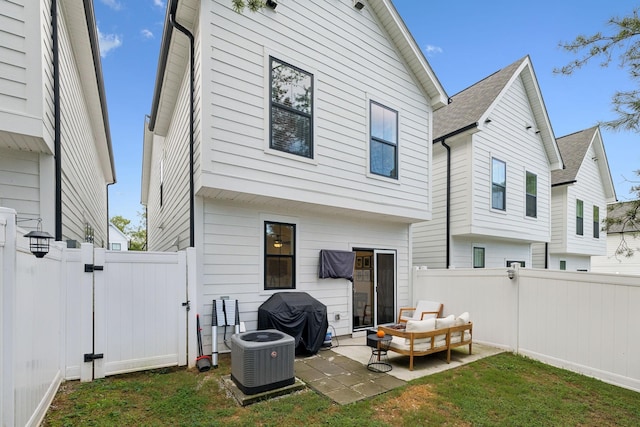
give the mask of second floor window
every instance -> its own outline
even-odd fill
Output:
[[[595,238],[599,238],[599,232],[600,228],[599,219],[599,207],[594,205],[593,208],[593,237]]]
[[[526,216],[535,218],[537,215],[537,177],[534,173],[526,172]]]
[[[579,235],[583,235],[583,220],[584,216],[583,201],[578,199],[576,201],[576,234]]]
[[[491,206],[493,209],[506,210],[506,163],[498,159],[492,158],[492,197]]]
[[[398,112],[372,101],[370,104],[370,172],[374,174],[396,179],[398,178]]]
[[[293,66],[270,57],[270,84],[271,90],[270,115],[271,119],[270,136],[270,148],[292,154],[313,159],[313,75]]]

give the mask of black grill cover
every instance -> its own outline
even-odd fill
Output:
[[[328,323],[326,306],[305,292],[280,292],[274,294],[258,308],[258,330],[275,329],[292,336],[295,340],[295,354],[316,354],[323,344],[328,327]]]

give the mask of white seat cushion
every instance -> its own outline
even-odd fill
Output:
[[[405,332],[427,332],[432,331],[436,329],[436,319],[434,318],[423,320],[409,320],[406,325]],[[423,343],[431,340],[431,338],[419,338],[414,340],[414,344]],[[405,338],[405,344],[410,345],[410,338]]]
[[[436,318],[438,314],[424,314],[424,317],[422,317],[422,312],[438,312],[440,309],[441,303],[437,302],[430,301],[424,300],[419,300],[416,305],[416,308],[412,317],[414,319],[419,320],[423,320],[431,318]]]
[[[455,322],[455,317],[454,315],[450,315],[444,318],[438,318],[434,320],[436,320],[435,329],[444,329],[449,328],[453,326]],[[446,339],[446,334],[442,334],[444,335],[439,335],[436,337],[436,341]]]

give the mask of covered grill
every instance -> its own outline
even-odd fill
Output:
[[[295,354],[316,354],[323,344],[328,326],[327,311],[326,306],[305,292],[280,292],[274,294],[258,308],[258,330],[275,329],[291,336],[295,339]]]

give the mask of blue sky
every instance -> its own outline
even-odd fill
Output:
[[[446,91],[451,96],[528,54],[531,58],[555,135],[559,137],[594,126],[598,122],[614,118],[610,99],[615,91],[635,88],[634,84],[616,62],[604,69],[597,60],[570,76],[554,75],[551,70],[569,63],[575,56],[558,48],[559,42],[572,40],[579,34],[590,35],[598,31],[607,31],[606,21],[611,17],[628,15],[639,3],[628,0],[606,1],[598,0],[539,0],[533,1],[489,0],[480,3],[464,0],[452,1],[394,0],[395,5]],[[94,0],[96,17],[101,43],[103,73],[105,82],[118,183],[110,187],[110,216],[121,215],[137,223],[137,213],[143,210],[139,202],[144,118],[150,111],[166,3],[162,0]],[[618,200],[628,200],[634,197],[629,190],[636,178],[633,171],[640,169],[640,135],[627,132],[614,132],[603,130],[603,139]]]

